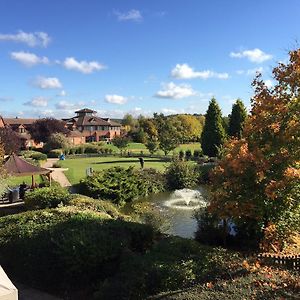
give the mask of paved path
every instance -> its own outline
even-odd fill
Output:
[[[59,168],[54,168],[52,167],[54,163],[58,161],[58,159],[56,158],[49,158],[43,165],[43,167],[48,169],[52,171],[51,176],[52,179],[57,182],[63,187],[70,187],[71,185],[71,184],[63,172],[69,169]]]

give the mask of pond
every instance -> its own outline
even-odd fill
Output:
[[[152,195],[139,200],[140,201],[146,201],[152,203],[156,207],[166,220],[167,225],[165,230],[163,229],[164,233],[180,236],[186,238],[194,238],[194,234],[197,229],[197,222],[194,216],[195,212],[201,208],[204,208],[207,204],[207,198],[208,192],[206,186],[200,186],[196,189],[186,189],[176,190],[172,192],[165,192]]]

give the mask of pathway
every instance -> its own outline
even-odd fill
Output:
[[[64,171],[69,170],[65,168],[53,168],[53,164],[59,160],[56,158],[49,158],[43,165],[43,167],[48,169],[52,171],[51,176],[52,179],[57,182],[63,187],[70,187],[71,185],[71,184],[64,173]]]

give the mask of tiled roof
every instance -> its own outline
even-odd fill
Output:
[[[82,109],[74,112],[77,113],[96,113],[96,111],[86,108]]]
[[[5,124],[12,125],[30,125],[36,121],[38,120],[36,119],[31,119],[15,118],[3,118]]]

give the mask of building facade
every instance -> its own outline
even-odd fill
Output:
[[[88,142],[109,141],[115,137],[120,136],[121,132],[121,124],[118,123],[108,118],[101,118],[96,115],[96,111],[86,108],[84,108],[75,112],[77,116],[67,119],[63,119],[66,123],[67,127],[70,131],[68,138],[73,141],[73,145],[74,144],[82,143],[84,137],[84,142]],[[81,139],[78,138],[81,137]]]

